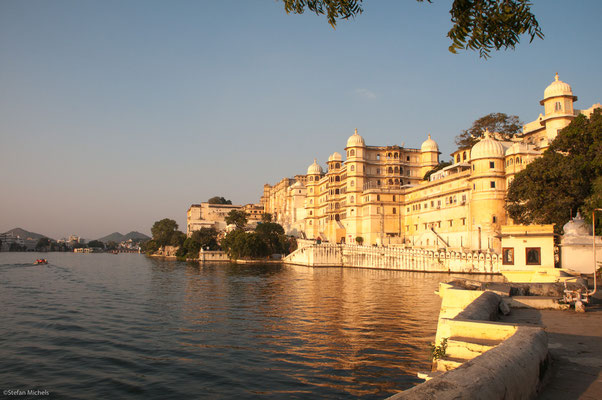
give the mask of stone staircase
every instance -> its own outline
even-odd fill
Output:
[[[446,356],[436,361],[436,371],[448,371],[456,368],[465,362],[470,360],[493,348],[501,342],[501,340],[494,340],[465,337],[455,336],[457,337],[450,337],[447,342]]]

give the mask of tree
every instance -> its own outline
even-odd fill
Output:
[[[479,138],[483,136],[483,133],[487,130],[501,134],[503,139],[509,139],[515,134],[521,131],[522,127],[522,122],[520,122],[519,117],[514,115],[508,115],[504,113],[491,113],[475,120],[470,128],[462,131],[462,133],[456,136],[455,142],[460,149],[470,148],[479,141]]]
[[[263,213],[261,219],[261,220],[263,223],[267,223],[272,222],[273,217],[271,213]]]
[[[114,241],[110,240],[106,245],[106,249],[109,250],[116,250],[118,248],[118,244]]]
[[[357,244],[361,246],[363,244],[364,240],[364,238],[360,236],[356,237],[355,239],[357,243]]]
[[[527,34],[530,38],[531,43],[536,37],[542,40],[544,36],[535,17],[531,12],[531,0],[454,0],[450,11],[452,27],[447,34],[452,43],[449,47],[449,51],[455,54],[458,50],[465,49],[479,51],[480,57],[486,58],[490,56],[491,50],[512,49],[520,42],[520,35]],[[318,15],[326,15],[329,24],[335,29],[338,20],[353,18],[363,13],[362,0],[282,0],[287,13],[303,14],[306,9]],[[416,0],[423,3],[424,0]]]
[[[104,249],[105,247],[104,243],[101,241],[97,240],[93,240],[89,242],[88,245],[91,248],[97,248]]]
[[[177,232],[178,225],[175,221],[171,219],[166,218],[159,221],[156,221],[151,229],[152,239],[161,247],[171,244],[172,240],[172,236]]]
[[[442,161],[439,164],[429,171],[424,175],[423,180],[428,181],[431,175],[436,172],[452,164],[451,162]]]
[[[43,237],[39,239],[35,247],[35,250],[38,251],[42,250],[46,250],[50,249],[51,243],[49,239],[45,237]]]
[[[269,222],[267,223],[261,223],[257,225],[255,232],[266,244],[270,254],[279,254],[284,253],[286,248],[288,248],[288,242],[286,237],[284,234],[284,229],[281,225],[276,223]]]
[[[576,211],[580,210],[587,218],[591,220],[591,209],[602,206],[602,110],[597,110],[588,118],[583,115],[578,116],[567,127],[563,129],[542,156],[531,163],[522,171],[517,174],[508,189],[506,208],[510,216],[515,222],[525,224],[535,223],[542,224],[554,224],[557,233]]]
[[[237,230],[238,229],[243,229],[245,226],[247,222],[247,215],[245,211],[241,210],[231,210],[227,215],[225,218],[225,222],[229,225],[232,224],[236,225]]]
[[[211,198],[208,201],[209,204],[221,204],[230,205],[232,204],[231,200],[227,200],[223,197],[215,196]]]
[[[151,239],[141,243],[141,250],[147,254],[151,254],[159,250],[159,246],[155,240]]]
[[[219,246],[217,240],[218,232],[214,228],[210,228],[202,227],[201,229],[192,233],[191,238],[195,242],[199,243],[199,249],[202,248],[206,250],[218,250]]]

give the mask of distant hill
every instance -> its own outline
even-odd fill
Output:
[[[96,239],[104,243],[107,243],[111,241],[118,243],[131,239],[134,241],[138,241],[147,240],[151,238],[144,234],[140,233],[136,231],[132,231],[124,235],[118,232],[112,233],[104,237]]]
[[[12,234],[24,240],[33,240],[37,241],[41,238],[48,237],[48,236],[32,232],[27,231],[21,228],[15,228],[4,233],[8,234]]]

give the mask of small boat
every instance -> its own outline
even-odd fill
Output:
[[[48,264],[48,263],[47,259],[37,259],[34,263],[34,265],[37,265]]]

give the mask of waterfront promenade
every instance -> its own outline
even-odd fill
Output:
[[[537,399],[546,400],[583,399],[592,400],[602,398],[602,293],[598,292],[596,296],[598,304],[588,305],[586,313],[577,313],[572,310],[563,311],[555,310],[513,309],[511,314],[503,318],[503,322],[517,323],[543,327],[548,336],[548,347],[553,360],[553,375]]]

